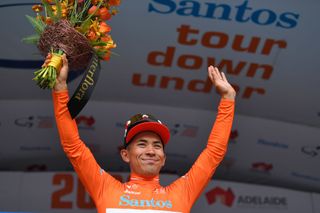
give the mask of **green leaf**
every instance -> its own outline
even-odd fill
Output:
[[[51,6],[47,1],[43,0],[41,0],[42,4],[44,5],[46,16],[51,18],[54,22],[57,22],[58,20],[56,16],[54,14]]]
[[[103,2],[104,1],[100,1],[97,5],[97,8],[96,9],[92,14],[88,15],[84,22],[87,22],[85,21],[90,20],[99,9]],[[88,10],[89,8],[90,4],[89,6],[88,4]],[[89,0],[88,2],[90,2]],[[86,11],[87,13],[87,10]]]
[[[90,42],[92,46],[106,46],[107,44],[107,42],[97,41],[92,41]]]
[[[46,26],[44,22],[42,20],[38,19],[35,18],[28,15],[26,15],[26,16],[28,20],[32,25],[37,33],[38,34],[40,35],[44,30]]]
[[[84,17],[86,14],[87,16],[88,11],[91,6],[91,1],[85,1],[84,5],[82,9],[79,14],[79,21],[81,21],[85,20]],[[98,6],[100,7],[99,4]]]
[[[81,34],[82,33],[87,32],[89,29],[91,24],[91,20],[89,19],[88,19],[83,22],[82,23],[80,27]]]
[[[69,15],[69,20],[72,25],[72,26],[76,26],[75,25],[78,21],[77,7],[78,5],[77,1],[75,1],[73,7],[73,8],[70,14]]]
[[[97,50],[95,50],[95,52],[99,58],[103,58],[107,51]]]
[[[22,39],[22,43],[23,42],[27,44],[37,44],[40,38],[41,37],[37,34],[33,34],[35,35],[31,35],[26,37]]]
[[[56,15],[58,21],[59,20],[60,20],[62,15],[62,11],[61,4],[59,0],[55,0],[55,2],[57,10],[57,17]]]

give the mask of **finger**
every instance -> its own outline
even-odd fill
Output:
[[[68,67],[68,60],[65,53],[64,55],[63,53],[62,57],[63,65],[67,67]]]
[[[213,70],[212,75],[213,73],[213,77],[215,81],[221,80],[221,76],[220,73],[217,68],[214,67]]]
[[[228,81],[225,74],[223,73],[225,72],[221,72],[222,78],[224,81],[228,82]]]
[[[214,79],[213,74],[213,66],[209,66],[208,69],[208,75],[211,81],[215,80]]]
[[[46,59],[43,65],[41,66],[48,66],[49,62],[50,64],[50,59]]]
[[[42,68],[47,66],[50,62],[50,59],[46,59],[42,65]]]
[[[48,64],[49,62],[50,64],[50,59],[52,58],[52,54],[50,53],[48,53],[42,66],[42,68],[47,66]]]
[[[52,54],[50,53],[48,53],[46,57],[46,61],[47,60],[52,58]]]
[[[215,69],[215,72],[218,77],[218,79],[223,79],[221,73],[217,67],[213,68]]]

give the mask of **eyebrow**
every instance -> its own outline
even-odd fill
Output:
[[[162,144],[162,143],[159,139],[158,141],[154,141],[153,143],[158,144]]]
[[[148,141],[146,139],[142,138],[137,141],[138,142],[143,142],[147,143]],[[154,141],[151,143],[156,144],[161,144],[163,143],[159,140],[155,140],[157,141]]]

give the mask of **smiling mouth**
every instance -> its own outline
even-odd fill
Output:
[[[155,159],[142,159],[144,163],[145,162],[148,164],[154,164],[158,161]]]

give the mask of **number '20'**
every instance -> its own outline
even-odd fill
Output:
[[[81,209],[91,209],[95,208],[94,202],[93,201],[88,194],[81,183],[81,182],[77,177],[75,182],[74,178],[72,174],[55,174],[53,177],[52,184],[55,185],[62,186],[62,188],[60,188],[52,193],[51,202],[51,208],[70,209],[75,207],[74,202],[70,200],[66,200],[65,196],[72,194],[74,192],[74,188],[76,188],[76,192],[75,190],[76,196],[76,206]]]

